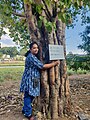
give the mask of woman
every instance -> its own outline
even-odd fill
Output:
[[[47,69],[59,64],[59,61],[56,61],[52,63],[46,64],[44,64],[37,58],[38,50],[39,52],[38,45],[36,42],[32,42],[29,46],[30,50],[26,53],[25,68],[22,78],[21,84],[20,87],[20,91],[23,92],[24,92],[24,105],[22,111],[22,112],[25,116],[29,118],[29,120],[34,120],[34,118],[32,116],[32,105],[31,107],[32,102],[35,97],[40,95],[40,69]]]

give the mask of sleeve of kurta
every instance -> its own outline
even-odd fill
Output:
[[[44,68],[43,67],[43,64],[36,56],[32,56],[32,60],[33,64],[39,68],[40,69]]]

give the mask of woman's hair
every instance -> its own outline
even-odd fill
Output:
[[[29,50],[25,53],[25,57],[27,57],[30,52],[30,51],[35,43],[38,47],[39,49],[39,47],[38,43],[34,41],[35,42],[30,43],[29,46],[30,50]],[[38,53],[36,56],[38,57]]]
[[[39,47],[38,43],[34,41],[35,42],[32,42],[29,46],[29,47],[31,50],[34,44],[35,44]]]

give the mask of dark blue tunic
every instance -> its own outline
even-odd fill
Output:
[[[39,96],[40,95],[40,69],[44,68],[43,67],[43,63],[39,60],[38,59],[36,56],[30,53],[26,58],[25,63],[25,68],[22,78],[20,87],[20,91],[23,92],[27,91],[29,94],[29,95],[34,96]],[[39,80],[39,81],[37,86],[35,88],[34,85],[34,80],[37,79]]]

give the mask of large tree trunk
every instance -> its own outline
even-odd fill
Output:
[[[30,36],[30,41],[36,41],[40,40],[40,36],[38,28],[35,26],[37,26],[37,22],[36,18],[32,13],[32,6],[29,1],[30,0],[24,0],[24,6],[26,19],[28,27],[28,29]]]
[[[57,33],[58,44],[59,44],[63,45],[64,49],[64,52],[65,60],[63,60],[59,63],[61,63],[60,66],[60,70],[59,68],[60,72],[60,89],[61,93],[60,91],[60,96],[61,100],[60,98],[60,104],[62,107],[62,113],[66,114],[70,114],[71,109],[70,96],[69,80],[67,74],[66,58],[66,52],[65,37],[65,26],[66,28],[65,23],[60,22],[62,21],[57,20],[56,24],[57,28],[56,35]]]
[[[62,117],[63,113],[68,114],[70,113],[70,103],[69,86],[69,81],[67,77],[66,62],[66,60],[60,60],[60,65],[55,67],[50,68],[52,69],[42,71],[41,76],[41,94],[39,98],[37,100],[35,104],[36,104],[35,109],[38,110],[42,117],[43,117],[42,120],[46,119],[57,120],[60,118],[58,117]],[[37,21],[36,17],[32,14],[32,7],[28,2],[24,4],[25,8],[25,12],[28,26],[30,35],[30,40],[33,41],[39,41],[40,45],[40,58],[43,63],[47,63],[51,61],[49,61],[48,46],[50,44],[54,44],[63,45],[64,47],[64,54],[66,58],[65,40],[65,24],[58,20],[56,20],[56,30],[53,29],[51,33],[48,32],[45,27],[44,23],[42,21],[42,25],[41,29],[38,29],[37,26]],[[39,115],[39,120],[40,120],[40,116]],[[39,0],[37,1],[41,2]]]

